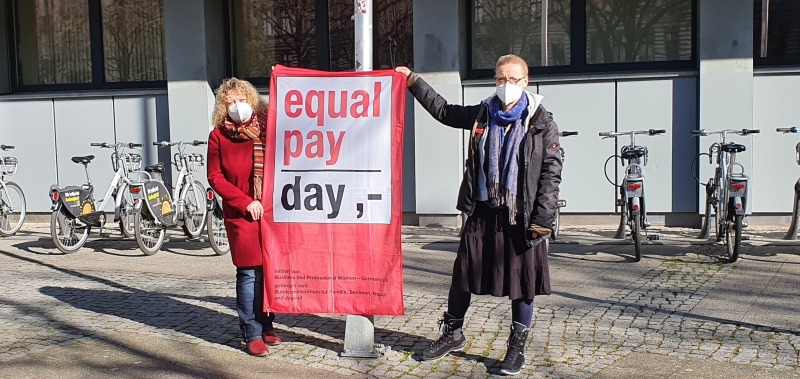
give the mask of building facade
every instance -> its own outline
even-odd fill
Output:
[[[544,95],[544,106],[553,113],[561,130],[578,131],[580,135],[561,140],[567,154],[560,195],[567,200],[566,214],[611,219],[618,191],[607,181],[603,164],[625,141],[601,140],[599,132],[666,128],[665,136],[638,138],[651,152],[646,169],[648,210],[656,224],[699,225],[705,195],[694,173],[705,182],[713,170],[706,156],[695,159],[713,140],[690,137],[691,129],[761,129],[760,135],[732,139],[749,147],[739,158],[751,180],[749,211],[759,218],[784,221],[792,211],[793,187],[800,173],[794,154],[800,138],[776,133],[774,128],[800,125],[800,23],[800,3],[789,0],[400,0],[373,0],[374,68],[409,65],[453,104],[475,104],[494,92],[494,63],[501,54],[516,53],[530,63],[530,90]],[[110,151],[89,147],[90,142],[143,142],[145,163],[170,160],[173,153],[150,145],[152,141],[206,139],[216,88],[224,77],[235,76],[252,80],[266,96],[271,66],[279,64],[329,70],[353,70],[353,0],[0,0],[0,114],[5,122],[0,128],[0,144],[15,145],[20,167],[15,179],[26,192],[29,212],[49,212],[47,190],[51,184],[77,184],[86,180],[82,166],[70,162],[71,155],[97,155],[89,170],[99,192],[112,178]],[[465,158],[467,133],[441,126],[409,98],[405,137],[403,207],[407,223],[457,225],[460,216],[454,205]],[[611,163],[608,174],[613,182],[619,168]]]

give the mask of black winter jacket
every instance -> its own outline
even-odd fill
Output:
[[[553,120],[552,113],[548,112],[540,105],[530,119],[524,145],[524,152],[521,156],[520,172],[525,172],[522,191],[524,208],[523,216],[524,224],[529,230],[531,225],[536,225],[551,228],[557,207],[559,187],[561,180],[562,161],[559,152],[559,133],[557,125]],[[451,105],[422,79],[418,78],[408,89],[422,106],[437,120],[445,125],[460,129],[471,130],[469,149],[463,178],[458,196],[457,209],[470,215],[475,208],[477,189],[476,179],[479,162],[476,149],[480,135],[475,133],[477,129],[488,130],[488,108],[485,103],[469,106]],[[528,246],[532,246],[542,240],[532,241],[530,233],[526,233]]]

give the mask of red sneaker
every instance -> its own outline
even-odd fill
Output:
[[[269,353],[269,349],[262,340],[255,340],[247,343],[247,350],[250,355],[257,356],[265,356]]]
[[[262,335],[263,341],[266,345],[271,346],[279,345],[282,341],[280,337],[277,336],[274,332],[275,331],[265,331]]]

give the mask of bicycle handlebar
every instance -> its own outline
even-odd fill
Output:
[[[191,142],[187,142],[181,141],[177,142],[163,141],[153,142],[153,145],[156,146],[162,147],[173,146],[181,144],[185,144],[183,145],[189,144],[193,146],[197,146],[207,144],[207,141],[206,141],[195,140]]]
[[[798,127],[793,127],[789,128],[777,128],[776,130],[777,132],[790,133],[797,133],[799,132]]]
[[[0,149],[6,151],[10,150],[14,150],[15,148],[15,146],[9,145],[0,145]]]
[[[744,129],[738,130],[730,129],[715,131],[711,131],[704,129],[700,129],[698,130],[692,130],[691,133],[692,136],[707,136],[713,134],[724,134],[722,133],[731,134],[738,134],[744,136],[751,134],[755,134],[760,133],[760,129]]]
[[[603,132],[599,133],[599,137],[610,138],[620,136],[645,135],[644,134],[653,136],[654,135],[659,135],[667,132],[663,129],[650,129],[648,130],[633,131],[619,132]]]
[[[107,145],[107,143],[91,143],[90,146],[95,147],[106,147]]]
[[[564,131],[560,133],[562,137],[565,137],[577,135],[580,133],[576,131]]]

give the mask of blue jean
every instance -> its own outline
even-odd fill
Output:
[[[273,326],[272,322],[275,317],[274,313],[267,314],[263,312],[263,269],[260,265],[256,267],[251,267],[237,268],[237,278],[236,285],[237,303],[236,308],[239,318],[239,322],[242,334],[246,342],[250,342],[261,339],[263,331],[273,331]]]

